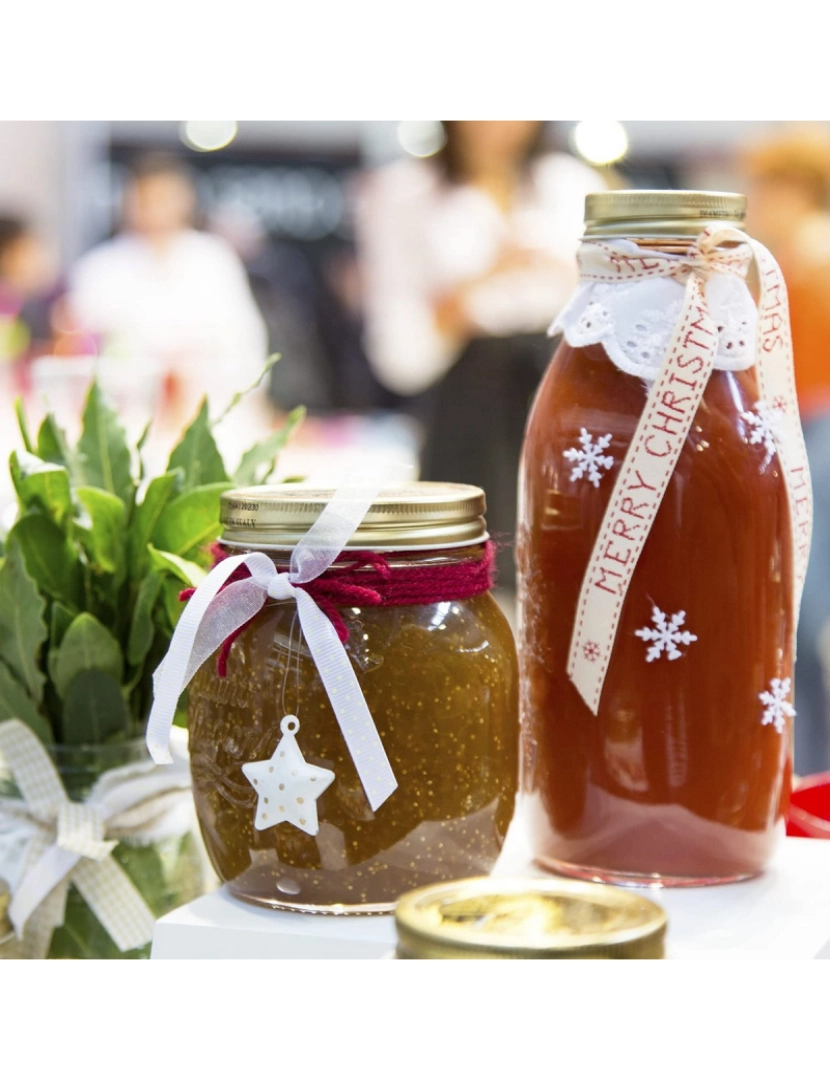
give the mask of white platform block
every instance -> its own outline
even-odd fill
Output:
[[[668,959],[761,960],[830,958],[830,845],[827,841],[787,838],[780,846],[773,864],[760,878],[738,884],[692,889],[648,889],[649,893],[668,913],[667,955]],[[338,959],[377,959],[391,956],[396,942],[392,916],[324,916],[272,911],[238,901],[221,888],[157,921],[152,950],[152,959],[225,958]],[[520,827],[512,830],[495,875],[499,876],[545,876],[529,861]]]

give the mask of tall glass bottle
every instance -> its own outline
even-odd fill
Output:
[[[768,253],[753,248],[768,287],[760,319],[744,278],[753,253],[738,233],[746,207],[743,196],[696,192],[612,192],[588,197],[579,289],[557,324],[564,333],[530,415],[520,474],[519,571],[523,786],[536,860],[554,870],[594,880],[692,885],[741,879],[761,871],[782,832],[792,773],[792,686],[797,596],[809,541],[809,483],[787,357],[786,298]],[[775,348],[780,368],[756,366],[757,349]],[[790,388],[767,401],[761,396],[773,383]],[[592,587],[602,611],[590,616]],[[777,304],[776,340],[767,334]]]

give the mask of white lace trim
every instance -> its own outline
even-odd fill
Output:
[[[626,373],[651,381],[657,377],[682,308],[685,284],[670,277],[615,283],[584,281],[551,327],[550,334],[562,332],[573,348],[601,343],[613,363]],[[719,345],[714,367],[723,370],[744,370],[754,365],[757,310],[745,281],[731,273],[716,272],[712,274],[705,286],[709,309],[719,328]]]

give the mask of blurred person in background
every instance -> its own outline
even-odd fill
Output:
[[[49,313],[56,281],[54,259],[48,245],[25,218],[16,214],[0,214],[0,463],[0,535],[8,506],[14,502],[14,491],[6,465],[13,449],[19,448],[13,403],[26,389],[26,363],[39,343],[49,338]]]
[[[748,210],[747,229],[771,250],[780,264],[787,283],[790,304],[797,391],[802,418],[807,422],[814,416],[830,413],[830,303],[830,128],[811,126],[793,128],[781,135],[751,145],[743,152],[741,164],[747,177]]]
[[[124,197],[122,233],[82,256],[70,274],[68,304],[79,328],[96,334],[102,342],[102,353],[123,363],[161,370],[165,381],[163,424],[169,430],[177,429],[193,415],[203,394],[208,393],[214,410],[222,408],[234,393],[255,381],[267,357],[267,334],[240,259],[225,240],[193,228],[197,194],[187,165],[172,155],[151,154],[136,161]],[[232,425],[240,430],[240,419],[268,426],[264,390],[255,401],[248,401]],[[238,430],[238,438],[229,441],[249,444],[256,432]],[[229,440],[226,425],[221,433]]]
[[[814,535],[799,621],[795,693],[795,772],[808,774],[830,769],[830,658],[827,653],[830,636],[830,129],[824,125],[799,126],[745,148],[740,163],[747,178],[748,209],[747,231],[768,246],[780,264],[787,284],[792,329],[796,386],[814,489]]]
[[[353,253],[340,250],[342,243],[334,245],[318,267],[303,245],[268,235],[256,214],[236,202],[215,207],[209,218],[210,230],[226,239],[242,260],[249,278],[251,289],[268,330],[269,352],[281,354],[281,361],[272,369],[270,387],[274,402],[285,411],[302,404],[311,412],[325,416],[337,409],[367,409],[377,405],[378,389],[360,348],[361,301],[356,260]]]
[[[357,235],[362,252],[368,356],[379,379],[387,388],[409,399],[411,409],[424,423],[426,434],[422,457],[423,479],[471,483],[485,489],[488,505],[488,524],[496,540],[512,541],[515,529],[518,463],[529,405],[553,350],[545,332],[577,281],[575,255],[582,229],[585,194],[606,186],[595,172],[565,153],[543,153],[543,123],[538,121],[446,121],[444,148],[431,159],[398,161],[366,177],[358,204]],[[499,554],[500,584],[510,589],[514,581],[513,552],[505,547]]]
[[[20,216],[0,214],[0,362],[14,361],[27,355],[33,342],[49,338],[48,306],[50,299],[49,292],[55,281],[53,261],[46,246],[29,222]]]

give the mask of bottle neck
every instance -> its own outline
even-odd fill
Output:
[[[658,237],[654,236],[644,237],[633,235],[623,238],[643,249],[663,253],[685,255],[693,248],[697,240],[697,236],[681,237]],[[738,242],[729,240],[717,245],[719,249],[727,250],[739,246]],[[590,237],[585,237],[586,242],[590,242],[596,238]],[[613,238],[607,241],[613,243]]]
[[[630,239],[640,247],[649,250],[659,251],[663,253],[686,255],[694,245],[696,238],[692,237],[685,238],[677,237],[631,237]]]

